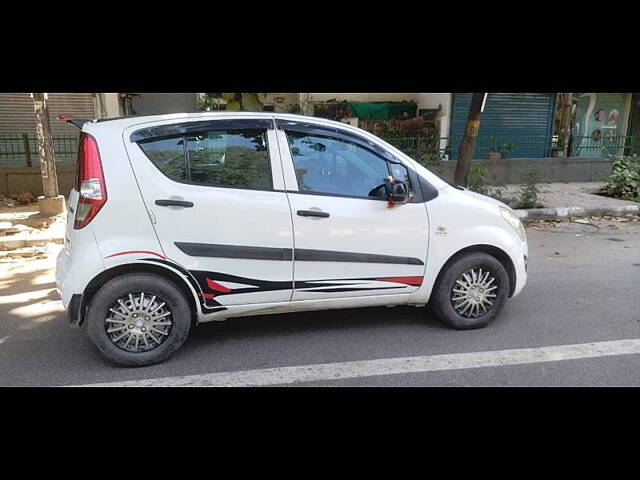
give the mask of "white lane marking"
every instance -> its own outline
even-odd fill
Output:
[[[274,385],[378,376],[488,367],[539,363],[640,353],[640,339],[621,340],[554,346],[491,351],[406,357],[318,364],[216,373],[94,384],[88,386],[228,386],[234,387]]]

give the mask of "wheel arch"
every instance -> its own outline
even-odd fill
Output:
[[[199,311],[197,297],[197,293],[193,291],[187,280],[175,271],[164,266],[154,264],[139,262],[118,265],[103,271],[94,277],[87,285],[82,295],[79,313],[79,320],[78,325],[82,324],[86,316],[86,312],[91,300],[102,285],[115,278],[125,274],[134,273],[147,273],[154,274],[166,278],[176,285],[183,293],[190,307],[192,325],[196,325]]]
[[[440,278],[450,265],[458,259],[466,254],[479,252],[489,254],[495,258],[504,266],[509,278],[510,288],[509,297],[512,297],[516,286],[516,273],[515,266],[509,254],[500,248],[492,245],[484,244],[476,244],[459,250],[449,257],[449,258],[440,269],[433,285],[437,285]]]

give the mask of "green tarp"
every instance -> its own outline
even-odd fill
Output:
[[[348,106],[353,117],[357,117],[361,119],[378,119],[385,120],[392,119],[411,118],[416,116],[416,111],[417,107],[415,103],[409,102],[348,102]]]

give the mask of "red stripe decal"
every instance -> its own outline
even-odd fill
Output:
[[[382,281],[407,284],[407,285],[420,286],[423,281],[423,276],[415,276],[411,277],[396,277],[376,278],[377,281]]]
[[[215,291],[223,293],[228,293],[232,291],[228,288],[223,286],[208,278],[206,279],[208,288],[214,291]]]
[[[117,256],[132,254],[147,254],[154,255],[162,259],[167,259],[164,256],[154,252],[150,251],[124,251],[126,252],[121,252],[109,255],[110,256],[108,256],[104,258],[109,258]]]

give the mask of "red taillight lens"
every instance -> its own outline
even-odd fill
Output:
[[[78,170],[76,184],[76,189],[79,193],[79,198],[75,216],[74,229],[81,229],[88,225],[100,210],[107,200],[107,194],[101,160],[97,144],[94,138],[85,132],[81,133],[78,155]]]

